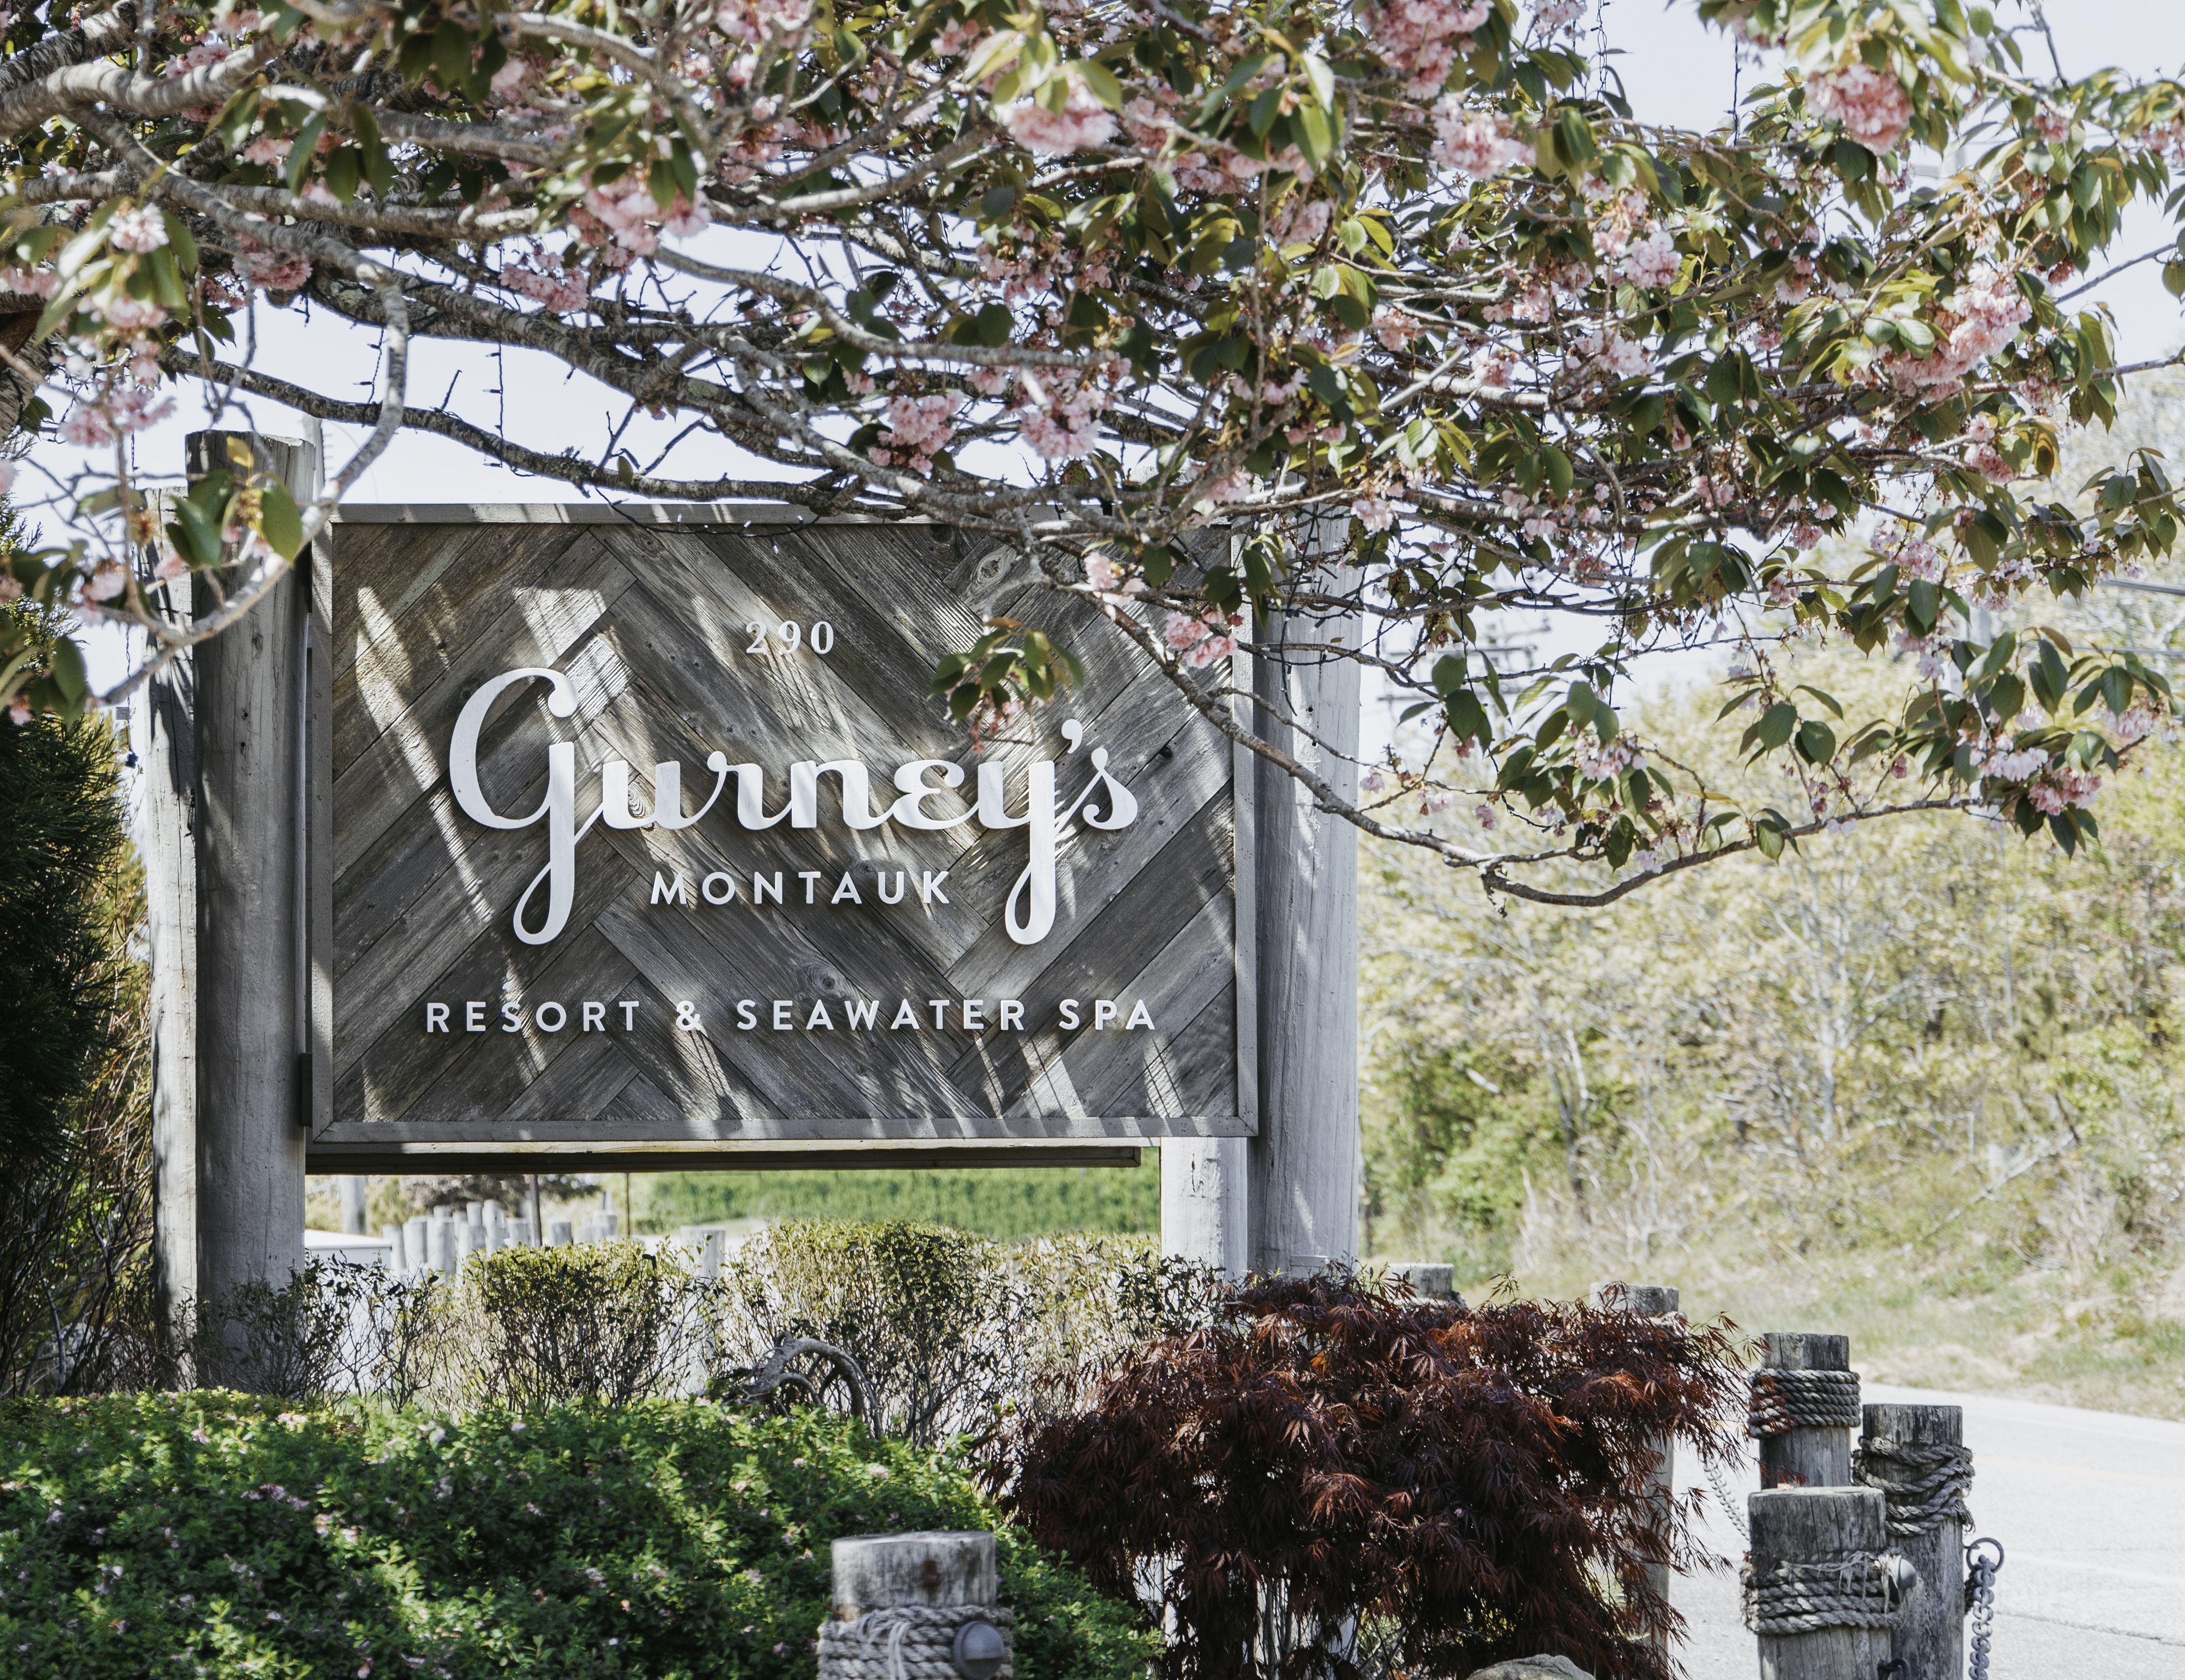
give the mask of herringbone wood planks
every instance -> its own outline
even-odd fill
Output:
[[[1092,608],[1048,589],[1006,550],[962,548],[936,527],[844,524],[707,532],[634,524],[365,524],[342,527],[333,567],[333,1123],[325,1141],[652,1142],[908,1138],[1030,1140],[1249,1132],[1254,1124],[1240,1035],[1238,822],[1237,767],[1230,744]],[[1087,682],[988,753],[1009,767],[1008,809],[1023,809],[1027,763],[1060,753],[1059,721],[1082,721],[1084,745],[1055,762],[1063,808],[1093,779],[1092,747],[1140,804],[1136,821],[1112,833],[1071,823],[1059,842],[1055,925],[1037,946],[1009,938],[1003,908],[1029,854],[1025,829],[847,828],[834,776],[822,779],[818,827],[749,831],[736,822],[735,779],[699,824],[678,832],[595,825],[579,840],[568,925],[546,945],[526,945],[511,930],[515,904],[549,857],[545,824],[497,831],[461,812],[447,777],[451,733],[469,696],[500,672],[536,664],[566,673],[578,698],[573,717],[550,717],[543,681],[505,694],[479,735],[478,785],[496,811],[521,816],[541,804],[550,740],[575,741],[580,821],[595,811],[602,760],[629,762],[634,805],[648,809],[655,760],[681,763],[686,811],[710,792],[709,751],[764,767],[766,812],[783,807],[792,762],[854,760],[868,767],[876,807],[893,801],[895,767],[919,756],[962,765],[971,796],[981,758],[927,691],[935,662],[1000,613],[1062,635],[1087,661]],[[654,903],[656,885],[728,875],[736,883],[731,903]],[[778,627],[827,623],[828,653],[782,651]],[[785,903],[752,904],[752,873],[780,877]],[[450,1031],[427,1031],[427,1004],[448,1005]],[[1001,1000],[1022,1006],[1022,1029],[1002,1030]],[[920,904],[918,881],[946,872],[933,903]],[[606,1025],[583,1030],[585,1002],[606,1005]],[[873,1001],[875,1025],[852,1029],[850,1010]],[[463,1030],[470,1003],[483,1003],[487,1030]],[[567,1012],[558,1030],[540,1026],[541,1004]],[[847,875],[862,902],[830,902]],[[965,1003],[984,1003],[983,1029],[967,1025]],[[906,999],[919,1024],[890,1027]],[[756,620],[772,650],[748,652]],[[901,874],[901,904],[879,899]],[[1154,1025],[1126,1026],[1140,1003]],[[1097,999],[1118,1007],[1095,1028]]]

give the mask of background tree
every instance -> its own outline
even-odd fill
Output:
[[[1594,903],[1696,862],[1896,812],[1980,806],[2070,851],[2094,834],[2093,790],[2173,704],[2166,681],[2131,652],[1971,628],[1982,606],[2054,599],[2173,547],[2180,518],[2160,460],[2127,457],[2078,509],[2039,483],[2073,429],[2110,419],[2128,375],[2084,289],[2107,263],[2156,258],[2185,287],[2172,246],[2112,255],[2131,203],[2165,205],[2185,140],[2185,89],[2118,71],[2066,79],[2030,14],[1934,0],[1696,0],[1767,66],[1735,127],[1709,133],[1635,121],[1571,0],[1266,4],[1266,0],[882,0],[852,9],[793,0],[562,0],[532,10],[426,0],[307,0],[270,12],[135,2],[85,17],[35,4],[13,17],[0,86],[0,168],[20,416],[113,457],[61,490],[71,534],[12,569],[19,588],[142,625],[150,667],[244,613],[399,428],[423,429],[560,480],[653,497],[775,496],[812,509],[925,515],[1028,550],[1054,588],[1092,597],[1212,716],[1350,819],[1470,868],[1495,892]],[[1308,771],[1282,750],[1277,702],[1231,710],[1224,659],[1250,619],[1277,611],[1369,622],[1341,644],[1435,721],[1420,755],[1366,775]],[[243,470],[215,472],[160,525],[126,450],[176,377],[206,381],[216,419],[245,393],[372,429],[308,508]],[[558,454],[412,396],[411,354],[425,340],[534,349],[682,430],[659,460]],[[1651,650],[1723,643],[1746,650],[1730,737],[1787,774],[1755,801],[1646,750],[1617,710],[1634,662]],[[936,673],[955,712],[998,727],[1070,677],[1071,657],[1034,629],[1000,624]],[[367,403],[256,355],[252,304],[299,299],[380,338],[380,389]],[[1895,695],[1858,715],[1785,676],[1775,652],[1797,635],[1920,654]],[[1504,611],[1539,608],[1584,628],[1583,650],[1534,664],[1493,657],[1489,629]],[[20,711],[82,702],[82,663],[67,642],[10,670]],[[144,583],[226,564],[225,607],[183,627],[148,611]],[[1243,538],[1223,561],[1188,565],[1192,534],[1220,520]],[[1460,838],[1422,818],[1457,800],[1503,821]],[[1538,886],[1543,863],[1593,865],[1585,882]]]

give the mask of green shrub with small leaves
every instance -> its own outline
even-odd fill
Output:
[[[852,1422],[808,1410],[768,1418],[695,1401],[450,1415],[348,1401],[304,1412],[235,1393],[202,1392],[13,1404],[0,1410],[0,1673],[124,1680],[154,1676],[453,1680],[511,1675],[811,1680],[819,1626],[831,1609],[830,1542],[862,1532],[995,1527],[995,1517],[956,1460],[870,1436]],[[1132,1610],[1097,1594],[1071,1570],[1006,1527],[998,1531],[1003,1599],[1016,1614],[1016,1671],[1022,1680],[1134,1680],[1150,1661],[1155,1641]]]

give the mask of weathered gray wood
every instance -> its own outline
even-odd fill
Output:
[[[368,1176],[361,1175],[340,1175],[338,1186],[344,1233],[348,1234],[366,1234],[368,1231]]]
[[[309,984],[302,940],[309,910],[305,861],[310,803],[305,779],[309,676],[305,654],[310,600],[292,571],[244,621],[196,649],[198,1101],[195,1130],[197,1294],[204,1310],[214,1313],[243,1285],[285,1282],[303,1264],[304,1179],[310,1098]],[[254,447],[301,501],[316,491],[316,454],[303,444],[260,438]],[[192,478],[227,464],[229,439],[253,447],[244,434],[198,433],[187,439]],[[210,578],[197,578],[194,609],[201,617],[219,604]]]
[[[838,1621],[852,1621],[872,1610],[903,1606],[993,1605],[999,1600],[994,1535],[985,1532],[921,1531],[894,1534],[851,1537],[835,1540],[831,1546],[834,1615]]]
[[[1259,763],[1255,793],[1260,1130],[1250,1152],[1249,1209],[1253,1267],[1266,1273],[1309,1270],[1355,1257],[1361,1148],[1357,1069],[1356,940],[1356,829],[1345,820],[1316,809],[1313,793],[1277,766]],[[1316,772],[1344,799],[1355,798],[1360,666],[1322,651],[1322,645],[1356,646],[1363,621],[1352,616],[1317,622],[1294,615],[1263,628],[1254,646],[1253,668],[1260,734]]]
[[[1675,1287],[1601,1281],[1592,1284],[1589,1298],[1596,1309],[1617,1304],[1640,1317],[1663,1317],[1679,1312],[1679,1292]],[[1669,1509],[1674,1495],[1674,1438],[1657,1437],[1648,1443],[1653,1454],[1650,1499],[1655,1507],[1663,1533],[1668,1532]],[[1667,1564],[1648,1566],[1647,1577],[1651,1588],[1665,1604],[1670,1599],[1672,1571]]]
[[[1851,1485],[1851,1430],[1847,1428],[1799,1428],[1760,1439],[1758,1448],[1762,1487],[1841,1487]],[[1763,1337],[1762,1368],[1791,1370],[1848,1370],[1849,1337],[1841,1335],[1809,1332],[1765,1332]]]
[[[1025,564],[930,526],[714,529],[636,524],[377,524],[347,532],[334,596],[335,720],[332,1114],[315,1158],[362,1150],[366,1135],[485,1148],[505,1136],[563,1137],[588,1125],[616,1146],[840,1137],[1086,1138],[1250,1130],[1250,931],[1237,918],[1253,871],[1240,860],[1235,753],[1082,601],[1048,591]],[[893,766],[914,756],[1011,766],[1056,754],[1060,718],[1085,723],[1084,748],[1056,761],[1064,802],[1092,779],[1092,747],[1140,802],[1130,828],[1065,833],[1055,932],[1034,948],[1006,939],[1000,914],[1025,858],[1022,831],[845,829],[827,784],[819,829],[742,831],[729,800],[688,831],[592,829],[580,843],[577,904],[567,933],[546,948],[517,944],[507,924],[517,896],[545,861],[544,829],[494,832],[456,811],[444,778],[449,734],[468,694],[499,671],[537,662],[568,672],[580,692],[573,719],[548,717],[541,684],[505,698],[481,734],[480,785],[503,811],[537,805],[549,740],[577,739],[584,816],[602,756],[630,761],[640,790],[656,757],[684,764],[688,799],[703,797],[709,750],[766,766],[768,807],[779,807],[794,759],[859,758],[886,801]],[[1088,682],[982,757],[925,691],[935,659],[999,610],[1062,630],[1085,656]],[[423,1002],[563,1001],[640,998],[643,1020],[608,1046],[534,1030],[425,1035]],[[1028,1031],[934,1030],[848,1034],[843,999],[952,1000],[1020,998]],[[781,871],[793,898],[799,868],[862,882],[863,905],[752,905],[752,870]],[[746,622],[825,620],[835,628],[830,656],[747,656]],[[888,909],[876,901],[878,871],[948,870],[946,904]],[[731,905],[670,907],[650,902],[654,873],[697,884],[716,868],[740,880]],[[795,997],[797,1034],[735,1030],[735,1000]],[[1147,1002],[1156,1031],[1091,1030],[1094,996]],[[668,1027],[683,999],[707,1012],[701,1034]],[[829,1005],[835,1035],[801,1030],[815,1002]],[[1062,998],[1076,998],[1086,1024],[1059,1026]]]
[[[1964,1537],[1961,1524],[1951,1519],[1923,1533],[1892,1535],[1891,1548],[1906,1559],[1918,1575],[1918,1582],[1908,1598],[1903,1620],[1892,1634],[1891,1655],[1906,1661],[1905,1673],[1923,1680],[1961,1680],[1964,1670]],[[1869,1404],[1864,1406],[1863,1445],[1878,1439],[1916,1448],[1962,1446],[1962,1409],[1954,1406]]]
[[[1390,1264],[1387,1270],[1388,1279],[1408,1283],[1417,1298],[1422,1302],[1461,1301],[1454,1287],[1454,1264],[1445,1262],[1402,1261]]]
[[[1877,1554],[1886,1549],[1882,1496],[1871,1489],[1810,1487],[1765,1490],[1748,1496],[1752,1563],[1757,1573],[1779,1562],[1830,1564],[1853,1554]],[[1760,1680],[1874,1680],[1890,1652],[1890,1633],[1881,1629],[1835,1627],[1793,1635],[1763,1635],[1758,1638]]]
[[[149,967],[148,1013],[154,1166],[154,1272],[161,1322],[178,1328],[198,1293],[198,906],[195,656],[187,650],[150,680],[131,714],[131,742],[140,765],[135,835],[145,870]],[[189,618],[189,582],[146,587],[147,601],[172,623]]]

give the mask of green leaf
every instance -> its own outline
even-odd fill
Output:
[[[1300,56],[1308,82],[1320,106],[1324,109],[1333,110],[1334,103],[1334,80],[1332,70],[1326,62],[1316,53],[1309,51]]]
[[[1076,61],[1072,68],[1087,90],[1108,109],[1120,110],[1124,102],[1123,92],[1117,80],[1106,66],[1095,60]]]
[[[1825,723],[1816,720],[1808,720],[1801,723],[1797,733],[1797,747],[1800,753],[1808,762],[1818,765],[1825,763],[1834,756],[1836,743],[1833,731]]]
[[[70,701],[79,702],[87,689],[87,680],[81,650],[74,640],[65,636],[53,641],[52,651],[52,674],[55,683]]]
[[[1798,723],[1796,708],[1787,701],[1779,700],[1770,706],[1753,727],[1758,743],[1763,751],[1772,751],[1780,748],[1789,741]]]
[[[268,544],[286,561],[293,561],[304,542],[299,509],[286,487],[277,483],[268,485],[262,494],[260,529]]]

